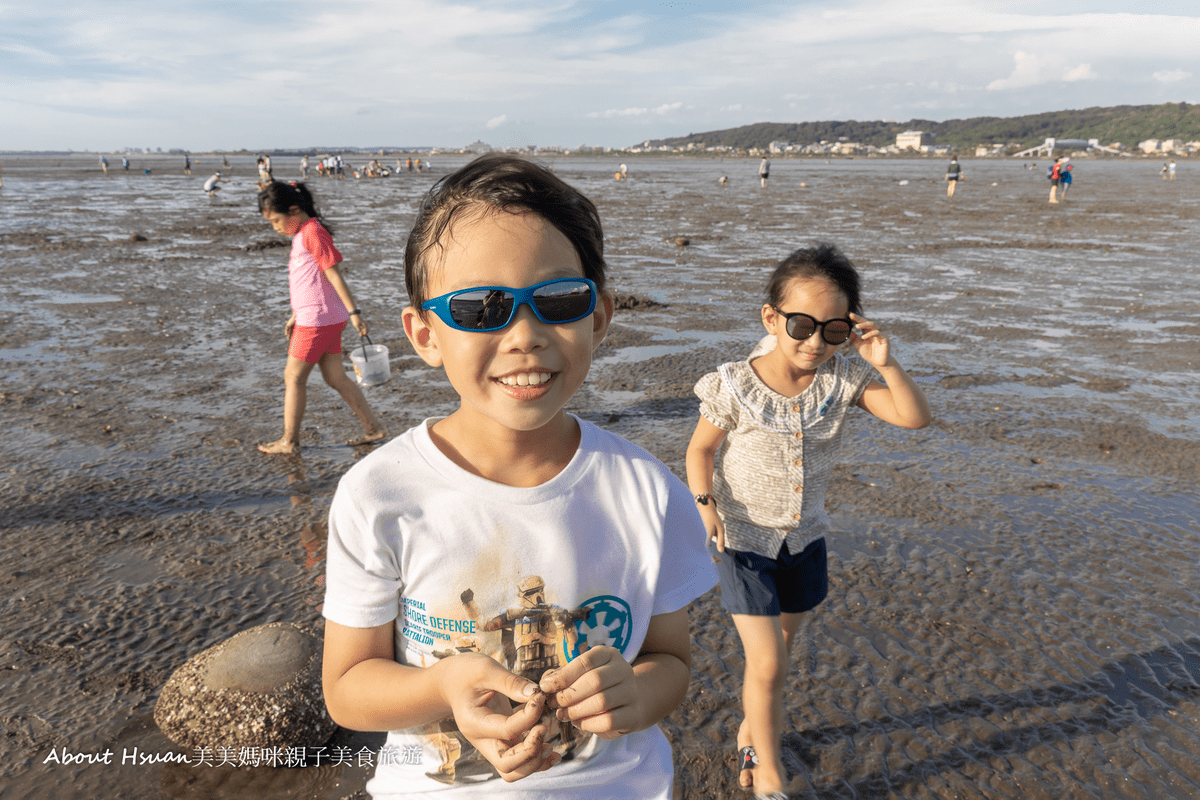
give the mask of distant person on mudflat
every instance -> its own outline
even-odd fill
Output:
[[[285,367],[284,434],[279,440],[257,446],[265,454],[293,454],[300,450],[300,428],[306,405],[308,379],[314,367],[319,366],[326,383],[336,390],[347,403],[363,425],[364,435],[346,442],[351,446],[380,444],[386,436],[386,429],[371,409],[358,385],[348,377],[342,362],[341,333],[350,320],[360,336],[367,336],[368,326],[337,266],[343,257],[333,244],[331,235],[317,212],[313,198],[303,183],[270,182],[258,195],[259,210],[277,233],[292,237],[292,247],[288,265],[290,300],[293,311],[284,328],[289,344],[289,353]]]
[[[102,170],[105,175],[108,175],[108,164],[107,160],[105,156],[101,155],[99,159],[99,163]]]
[[[309,176],[308,177],[309,167],[309,157],[306,153],[302,158],[300,166],[301,177],[306,180]]]
[[[962,170],[956,156],[953,156],[945,174],[945,179],[948,183],[947,190],[947,197],[953,197],[955,193],[957,183],[961,178],[965,178],[965,174]]]
[[[192,172],[190,156],[185,154],[184,174],[190,176]]]
[[[1176,174],[1176,162],[1172,159],[1169,164],[1169,168],[1168,175],[1169,180],[1175,180]]]
[[[770,161],[765,157],[763,157],[759,166],[758,173],[760,180],[760,185],[766,188],[769,177],[770,167]]]
[[[222,173],[218,171],[205,181],[204,186],[204,191],[206,191],[209,197],[215,197],[220,188],[219,183],[228,181],[222,177]]]
[[[129,158],[123,156],[122,161],[123,170],[128,173],[130,164]]]
[[[1049,202],[1055,204],[1059,202],[1057,195],[1061,179],[1060,168],[1060,163],[1063,157],[1059,157],[1054,160],[1053,164],[1049,169],[1047,177],[1051,182],[1051,186],[1049,194]]]
[[[1165,161],[1160,170],[1160,174],[1163,180],[1168,180],[1169,166]]]
[[[1069,157],[1064,157],[1059,165],[1059,182],[1061,190],[1060,199],[1065,201],[1069,189],[1073,179],[1072,175],[1073,165],[1069,163],[1070,161]]]

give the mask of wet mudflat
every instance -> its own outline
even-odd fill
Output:
[[[862,415],[853,419],[831,490],[831,596],[802,626],[788,683],[786,753],[795,798],[1194,798],[1200,786],[1200,379],[1199,173],[1163,183],[1153,161],[1077,161],[1076,180],[1066,204],[1047,205],[1044,166],[969,159],[956,198],[946,200],[940,161],[775,161],[769,188],[759,188],[753,160],[634,159],[625,183],[606,159],[561,159],[555,169],[595,199],[605,221],[614,290],[660,304],[622,310],[572,411],[651,449],[682,476],[684,449],[696,420],[695,379],[724,361],[744,357],[759,336],[758,309],[768,271],[789,249],[816,238],[839,243],[862,269],[867,315],[895,336],[899,358],[928,391],[936,421],[922,432],[898,431]],[[11,797],[44,797],[57,786],[121,797],[344,797],[359,789],[369,768],[357,762],[294,769],[119,763],[123,754],[175,751],[149,719],[160,685],[186,658],[246,628],[280,619],[319,627],[326,510],[338,478],[363,452],[340,444],[357,432],[354,417],[317,378],[311,382],[300,458],[264,458],[253,445],[279,436],[288,250],[255,211],[251,162],[235,161],[232,181],[212,200],[199,187],[217,163],[201,156],[189,179],[167,158],[103,177],[90,157],[5,159],[0,202],[0,270],[9,289],[0,303],[0,392],[3,561],[0,577],[0,682],[4,693],[0,780]],[[418,360],[402,337],[403,244],[421,192],[462,160],[443,158],[432,175],[312,182],[346,258],[345,272],[373,327],[372,340],[390,347],[392,381],[367,392],[393,433],[452,409],[456,399],[441,375]],[[695,676],[687,702],[663,724],[676,748],[678,797],[739,797],[734,769],[742,649],[715,591],[692,607]],[[112,765],[43,763],[62,748],[78,754],[114,750]],[[330,746],[358,754],[379,742],[344,732]],[[295,177],[294,162],[277,158],[276,176]]]

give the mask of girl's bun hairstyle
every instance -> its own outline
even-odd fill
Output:
[[[825,278],[838,288],[847,299],[849,312],[861,315],[861,286],[859,274],[853,264],[836,246],[826,243],[816,243],[808,247],[798,249],[780,262],[769,280],[766,291],[768,304],[776,308],[785,301],[790,282],[800,279]]]

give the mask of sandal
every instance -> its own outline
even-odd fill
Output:
[[[753,769],[759,763],[753,746],[745,746],[740,749],[738,754],[739,766],[739,776],[745,771]],[[751,786],[742,785],[741,789],[750,789]],[[741,779],[739,778],[739,784]]]

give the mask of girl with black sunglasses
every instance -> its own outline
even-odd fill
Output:
[[[848,412],[853,405],[899,427],[920,428],[930,423],[930,409],[923,393],[892,355],[889,341],[875,323],[861,316],[859,277],[852,263],[831,244],[797,250],[775,269],[760,316],[768,334],[746,361],[725,364],[696,383],[701,415],[687,452],[687,475],[718,562],[723,607],[731,614],[746,653],[743,699],[744,718],[738,733],[740,783],[761,798],[785,798],[786,776],[780,755],[783,716],[782,695],[790,648],[803,614],[827,596],[826,536],[830,529],[824,501]],[[846,358],[838,349],[847,343],[861,358]]]

